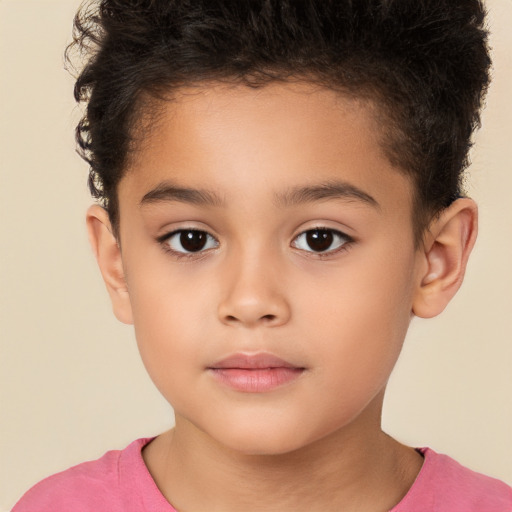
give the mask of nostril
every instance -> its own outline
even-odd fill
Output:
[[[243,293],[238,289],[238,294],[232,293],[219,303],[217,311],[218,319],[226,325],[235,326],[243,325],[249,327],[263,326],[268,327],[274,327],[287,322],[290,317],[290,312],[288,302],[282,297],[267,296],[257,295],[251,291],[251,294]]]
[[[276,320],[277,316],[273,314],[268,314],[260,317],[260,320],[266,323],[268,322],[272,322]],[[240,321],[240,319],[233,315],[228,315],[224,318],[229,322],[236,322]]]

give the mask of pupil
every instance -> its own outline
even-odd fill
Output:
[[[180,242],[183,248],[187,251],[191,252],[195,252],[199,251],[205,247],[207,238],[205,233],[200,231],[183,231],[180,236]]]
[[[312,230],[307,233],[306,237],[309,247],[315,251],[320,252],[324,251],[330,248],[333,242],[333,236],[332,232],[325,230]]]

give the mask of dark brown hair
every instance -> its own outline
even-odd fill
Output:
[[[479,112],[489,79],[490,60],[484,23],[485,13],[481,0],[102,0],[85,4],[75,18],[74,41],[68,49],[68,58],[75,49],[86,60],[75,85],[75,99],[86,104],[85,114],[76,129],[80,155],[90,164],[89,185],[92,193],[107,210],[116,233],[119,221],[116,187],[124,173],[133,135],[149,98],[160,97],[180,87],[214,80],[260,87],[273,80],[306,80],[355,96],[372,100],[380,111],[384,149],[391,162],[412,178],[415,185],[414,225],[418,239],[431,218],[462,194],[462,177],[467,165],[472,133],[479,124]]]

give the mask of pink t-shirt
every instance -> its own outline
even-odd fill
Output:
[[[152,438],[136,440],[123,450],[110,451],[98,460],[83,463],[45,479],[28,491],[15,506],[12,512],[144,512],[176,512],[159,491],[143,461],[141,450]],[[415,482],[405,497],[389,512],[512,512],[512,488],[497,480],[472,471],[462,466],[448,456],[438,454],[429,448],[419,449],[424,457],[424,464]]]

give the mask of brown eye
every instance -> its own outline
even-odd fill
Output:
[[[182,231],[180,235],[180,241],[181,245],[186,251],[191,252],[195,252],[199,251],[205,247],[207,240],[206,233],[199,231]]]
[[[328,229],[317,228],[306,231],[302,233],[295,239],[293,244],[296,248],[310,252],[323,253],[323,252],[334,251],[349,242],[350,238],[339,231]]]
[[[308,245],[313,251],[317,252],[321,252],[325,251],[331,247],[334,238],[332,232],[324,230],[313,230],[306,233],[306,241]]]
[[[180,253],[194,253],[215,247],[219,244],[213,237],[204,231],[189,229],[191,230],[180,230],[173,233],[165,241],[172,251]]]

